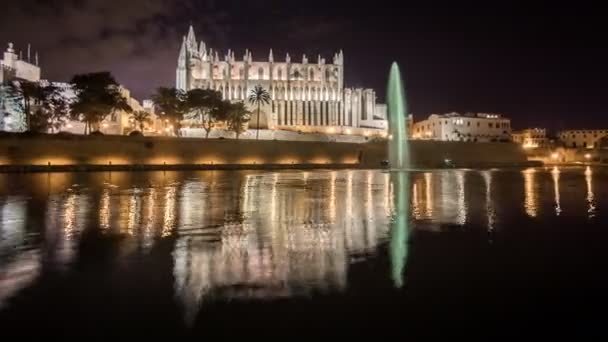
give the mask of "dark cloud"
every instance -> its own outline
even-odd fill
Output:
[[[147,97],[159,85],[173,85],[179,44],[190,23],[196,28],[197,36],[215,49],[224,51],[231,47],[240,58],[246,48],[252,50],[255,58],[265,58],[272,47],[276,58],[281,60],[288,51],[296,61],[305,52],[313,61],[318,53],[330,58],[339,48],[345,51],[347,85],[374,87],[382,100],[390,63],[395,60],[401,63],[406,79],[412,111],[419,117],[433,112],[460,111],[502,112],[515,118],[515,126],[544,125],[556,127],[608,125],[605,106],[608,51],[603,42],[601,11],[590,7],[528,4],[520,8],[513,2],[493,3],[377,1],[358,4],[352,1],[218,0],[20,0],[3,7],[0,16],[0,47],[11,41],[25,51],[28,42],[39,52],[44,77],[53,80],[68,80],[76,73],[109,70],[139,98]]]

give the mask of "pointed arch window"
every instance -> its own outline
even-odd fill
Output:
[[[264,71],[262,67],[261,66],[258,70],[258,79],[261,80],[264,78]]]

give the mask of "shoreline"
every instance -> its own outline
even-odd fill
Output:
[[[390,170],[390,168],[384,167],[370,167],[369,165],[351,164],[176,164],[172,165],[158,164],[103,165],[81,164],[83,165],[0,165],[0,174],[21,173],[50,173],[73,172],[135,172],[158,171],[184,171],[243,170],[343,170],[349,169],[360,170]],[[422,169],[443,170],[469,168],[467,169],[516,168],[537,167],[548,166],[541,163],[535,162],[526,162],[524,163],[507,163],[503,164],[489,163],[479,163],[464,165],[456,165],[453,167],[437,167],[425,168],[415,167],[411,170]]]

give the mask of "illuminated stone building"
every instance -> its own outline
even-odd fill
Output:
[[[232,101],[246,101],[255,85],[260,85],[269,92],[271,99],[270,104],[263,106],[260,121],[260,128],[265,128],[338,133],[347,129],[354,134],[366,129],[370,132],[377,130],[385,132],[387,128],[387,106],[376,103],[376,93],[373,89],[353,88],[346,88],[344,82],[344,55],[342,51],[335,54],[330,61],[318,56],[314,61],[308,59],[305,54],[298,62],[288,54],[280,60],[274,56],[272,48],[265,60],[254,60],[252,53],[248,51],[238,58],[231,49],[221,57],[219,52],[209,47],[203,42],[197,42],[193,28],[191,26],[189,32],[183,39],[179,55],[176,73],[176,88],[185,91],[197,88],[220,90],[224,99]]]
[[[450,141],[483,142],[511,141],[511,128],[510,119],[503,117],[499,114],[489,114],[485,113],[469,114],[450,113],[442,115],[433,114],[427,119],[413,124],[412,139]]]

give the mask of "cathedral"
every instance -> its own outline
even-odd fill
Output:
[[[271,49],[266,61],[254,60],[251,52],[247,51],[238,59],[230,49],[221,59],[219,52],[210,48],[203,42],[197,42],[192,25],[181,46],[176,73],[176,88],[185,91],[198,88],[219,90],[225,100],[246,102],[252,90],[256,85],[260,85],[270,93],[271,103],[263,107],[260,122],[260,128],[294,130],[316,132],[328,132],[360,134],[385,133],[388,125],[386,105],[376,103],[376,95],[373,89],[344,88],[344,56],[341,50],[329,61],[319,55],[315,61],[310,61],[304,54],[300,62],[292,60],[288,53],[282,61],[275,58]]]

